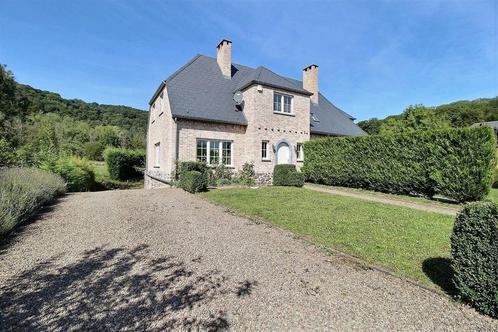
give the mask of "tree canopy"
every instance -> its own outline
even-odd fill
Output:
[[[434,107],[428,107],[420,105],[409,106],[402,114],[390,116],[380,120],[375,118],[359,122],[358,125],[369,134],[380,134],[406,132],[418,130],[434,129],[452,127],[466,127],[478,122],[498,121],[498,97],[493,98],[485,98],[468,101],[459,101]]]
[[[148,113],[126,106],[104,105],[96,103],[89,103],[76,99],[64,99],[58,94],[33,88],[15,81],[13,73],[0,64],[0,166],[11,163],[37,166],[45,160],[65,155],[74,155],[91,159],[101,159],[103,150],[108,146],[130,148],[144,148]]]

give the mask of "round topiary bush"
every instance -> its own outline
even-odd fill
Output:
[[[280,165],[275,165],[273,173],[273,186],[289,186],[302,187],[304,184],[304,174],[297,172],[295,165],[291,164],[278,164]]]
[[[463,300],[467,301],[482,312],[494,317],[498,317],[498,205],[491,202],[468,203],[458,215],[455,222],[451,242],[452,264],[454,274],[453,281],[457,291]]]

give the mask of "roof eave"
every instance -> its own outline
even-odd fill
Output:
[[[163,80],[149,101],[149,105],[152,105],[155,100],[158,96],[165,86],[166,85],[166,81]]]
[[[198,117],[191,116],[179,115],[173,114],[172,117],[175,118],[179,119],[197,121],[210,123],[214,123],[229,124],[234,125],[247,126],[247,121],[243,122],[232,121],[228,120],[224,120],[210,119]]]

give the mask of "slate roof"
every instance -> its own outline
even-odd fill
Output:
[[[232,79],[224,78],[218,66],[216,59],[202,55],[197,55],[186,64],[161,83],[150,101],[150,105],[165,85],[167,86],[172,115],[178,118],[243,125],[248,125],[243,112],[237,108],[233,100],[233,93],[238,90],[242,90],[254,84],[259,84],[305,95],[312,95],[309,91],[305,90],[301,81],[281,76],[264,67],[252,68],[237,64],[232,64]],[[336,107],[320,94],[318,104],[311,103],[311,112],[318,121],[311,120],[310,133],[332,135],[362,135],[366,133],[353,123],[354,118]]]

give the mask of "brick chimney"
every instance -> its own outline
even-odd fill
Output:
[[[218,44],[217,49],[217,62],[224,77],[230,79],[231,79],[231,67],[232,63],[231,58],[231,50],[232,42],[226,39],[224,39]]]
[[[303,69],[303,88],[313,94],[310,98],[313,103],[318,103],[318,92],[319,94],[318,85],[318,65],[314,64],[313,64]]]

